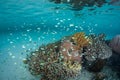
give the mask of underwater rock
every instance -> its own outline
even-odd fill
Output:
[[[113,39],[112,39],[110,43],[110,47],[116,52],[119,54],[120,54],[120,35],[115,36]]]

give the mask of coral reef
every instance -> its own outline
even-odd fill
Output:
[[[60,53],[59,49],[61,45],[61,41],[58,41],[58,42],[50,44],[44,46],[44,45],[40,47],[38,51],[32,52],[31,55],[30,54],[27,58],[27,62],[29,70],[32,73],[30,74],[37,75],[42,75],[42,80],[65,80],[70,77],[74,77],[78,75],[77,74],[80,70],[81,69],[81,65],[80,63],[73,60],[74,61],[69,60],[65,61],[65,57]]]
[[[79,75],[81,71],[83,66],[85,66],[86,69],[90,71],[96,72],[100,72],[101,70],[104,66],[106,62],[105,59],[109,58],[112,54],[112,52],[110,48],[109,48],[105,42],[104,35],[105,34],[101,34],[97,36],[96,35],[92,35],[86,36],[84,32],[78,32],[80,33],[76,33],[70,36],[67,36],[63,38],[59,41],[45,45],[40,46],[38,51],[31,52],[24,61],[24,63],[28,65],[28,68],[31,73],[31,74],[36,75],[41,75],[42,77],[42,79],[40,80],[66,80],[69,78],[73,78]]]

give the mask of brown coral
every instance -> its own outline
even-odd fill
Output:
[[[86,37],[84,32],[80,32],[75,34],[72,36],[73,41],[76,43],[80,50],[84,47],[88,45],[89,45],[90,41],[90,40],[87,36]]]
[[[27,62],[29,70],[32,73],[30,74],[37,75],[42,75],[42,80],[65,80],[70,77],[75,77],[81,68],[81,64],[80,64],[76,62],[72,63],[69,59],[69,62],[64,61],[64,58],[66,58],[62,56],[59,49],[60,48],[61,42],[59,41],[57,42],[43,46],[40,47],[38,51],[32,52],[32,54],[28,56],[27,57]]]
[[[105,42],[105,38],[104,40],[105,36],[106,35],[102,34],[97,35],[99,36],[93,35],[88,36],[91,38],[92,44],[88,45],[85,49],[84,52],[85,50],[84,55],[84,57],[86,61],[85,63],[87,68],[91,71],[95,72],[99,72],[104,66],[106,61],[104,60],[110,58],[112,54],[112,51]]]
[[[60,51],[63,56],[65,61],[74,61],[81,62],[81,55],[80,57],[78,46],[77,46],[73,44],[71,44],[73,43],[68,40],[66,40],[61,43]]]
[[[92,44],[88,45],[85,50],[85,53],[84,54],[86,55],[86,59],[89,61],[93,61],[99,58],[100,59],[105,59],[109,58],[112,54],[112,52],[110,48],[111,47],[107,47],[109,46],[105,43],[104,34],[99,34],[98,36],[94,35],[90,35],[89,37],[91,37]]]

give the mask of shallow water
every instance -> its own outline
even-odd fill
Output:
[[[97,7],[96,9],[91,11],[86,7],[83,9],[78,11],[74,10],[71,10],[70,7],[65,4],[56,4],[47,0],[25,0],[27,1],[19,0],[0,0],[0,80],[37,80],[36,77],[32,76],[29,72],[24,66],[22,60],[25,59],[26,55],[30,53],[32,51],[38,49],[38,48],[41,44],[45,44],[57,41],[58,40],[65,36],[70,35],[76,32],[86,32],[86,34],[96,33],[94,34],[105,33],[106,35],[106,39],[110,39],[115,36],[115,35],[120,34],[120,6],[118,5],[111,5],[105,4],[101,7]]]

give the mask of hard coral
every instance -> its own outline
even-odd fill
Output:
[[[30,74],[37,75],[42,75],[42,80],[65,80],[69,78],[69,77],[73,77],[77,75],[77,74],[81,68],[81,65],[79,63],[71,61],[70,60],[66,62],[65,60],[64,62],[64,58],[66,57],[62,56],[62,52],[61,54],[59,49],[61,45],[61,42],[59,41],[57,42],[43,46],[40,47],[38,51],[32,52],[32,54],[27,57],[27,62],[29,70],[32,73]]]
[[[92,43],[87,46],[85,50],[86,59],[90,61],[93,61],[97,59],[104,59],[109,58],[112,54],[112,49],[111,51],[110,47],[107,47],[109,46],[105,43],[104,34],[101,34],[97,36],[96,35],[92,35],[88,36],[91,38]]]
[[[104,63],[104,59],[108,58],[112,55],[112,51],[111,50],[107,45],[105,42],[103,34],[97,36],[95,35],[86,36],[84,32],[81,32],[65,38],[61,40],[54,43],[49,44],[40,46],[39,50],[37,51],[32,52],[27,58],[24,62],[27,64],[28,64],[29,71],[34,75],[40,75],[42,76],[42,80],[66,80],[72,77],[73,78],[79,75],[79,70],[80,72],[82,65],[83,67],[83,63],[91,70],[95,72],[99,72],[103,68],[105,61]]]
[[[84,57],[86,60],[86,67],[90,69],[88,70],[94,71],[92,72],[97,72],[98,70],[98,72],[102,69],[105,64],[104,60],[111,57],[112,53],[112,51],[105,42],[104,36],[105,35],[101,34],[97,36],[95,35],[90,35],[89,37],[91,38],[92,42],[92,44],[90,44],[86,47],[84,51],[86,51],[84,53]],[[100,63],[101,66],[99,66]]]

